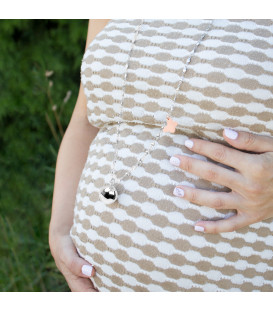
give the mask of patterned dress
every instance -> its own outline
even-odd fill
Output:
[[[70,234],[80,256],[96,266],[96,275],[90,279],[100,291],[273,291],[273,218],[247,226],[236,231],[217,234],[196,232],[193,226],[197,220],[216,220],[230,217],[236,210],[219,210],[195,204],[173,195],[173,189],[179,184],[214,191],[231,191],[226,187],[203,179],[170,164],[169,159],[176,153],[215,163],[230,170],[234,169],[191,151],[183,145],[187,138],[199,138],[231,147],[223,138],[222,132],[225,127],[266,135],[273,136],[273,20],[214,20],[213,26],[194,54],[176,98],[172,119],[179,123],[175,133],[163,133],[149,155],[145,157],[143,163],[117,185],[119,197],[113,205],[105,205],[99,198],[99,189],[110,181],[110,173],[114,154],[125,69],[134,35],[140,19],[112,19],[97,35],[85,51],[81,67],[81,79],[88,102],[88,121],[100,129],[90,146],[87,159],[79,182],[75,203],[73,224]],[[168,113],[185,63],[194,46],[209,25],[207,20],[146,19],[139,31],[130,59],[125,90],[117,160],[115,167],[118,178],[124,175],[140,158],[158,133]]]

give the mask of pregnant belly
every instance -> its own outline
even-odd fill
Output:
[[[233,214],[235,210],[218,211],[209,207],[196,205],[172,194],[174,187],[179,184],[200,188],[213,190],[229,191],[228,188],[201,179],[170,164],[168,159],[175,153],[190,155],[206,161],[204,156],[192,154],[182,143],[190,136],[181,133],[173,137],[166,135],[159,140],[154,149],[144,160],[143,164],[135,169],[130,176],[123,179],[116,185],[119,195],[118,200],[109,206],[99,200],[99,191],[110,179],[111,166],[114,155],[115,131],[115,126],[100,130],[90,147],[86,163],[81,176],[76,196],[73,225],[70,234],[80,256],[95,266],[96,274],[92,279],[95,287],[102,291],[248,291],[256,290],[265,291],[273,291],[272,276],[272,242],[271,233],[273,224],[272,219],[247,227],[235,232],[217,234],[205,234],[194,231],[193,225],[197,220],[204,219],[214,220],[223,218]],[[156,134],[157,129],[140,125],[131,126],[125,123],[121,128],[117,162],[115,168],[118,179],[133,166]]]

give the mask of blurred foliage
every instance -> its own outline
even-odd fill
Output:
[[[88,24],[88,20],[0,20],[0,149],[0,234],[1,238],[0,251],[0,291],[69,291],[66,281],[56,267],[48,246],[48,228],[50,217],[56,158],[63,131],[66,129],[76,102],[80,83],[80,66],[84,51]]]

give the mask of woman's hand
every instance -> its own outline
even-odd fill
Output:
[[[64,276],[66,280],[71,291],[76,292],[97,292],[98,290],[94,288],[92,281],[91,282],[90,277],[95,275],[95,268],[86,261],[79,256],[71,238],[69,234],[62,235],[60,234],[55,235],[51,234],[49,236],[49,243],[52,255],[58,268]]]
[[[230,232],[260,221],[273,217],[273,138],[268,136],[258,135],[242,131],[236,132],[230,129],[225,129],[223,133],[224,138],[229,144],[238,149],[255,152],[254,154],[246,153],[220,144],[198,139],[185,140],[185,145],[194,152],[205,156],[235,169],[234,171],[222,167],[211,162],[205,161],[182,155],[173,155],[177,158],[171,157],[171,163],[202,178],[230,188],[232,192],[215,192],[193,188],[186,186],[178,185],[174,191],[174,195],[185,198],[191,202],[217,209],[236,209],[238,213],[229,218],[216,221],[198,221],[195,225],[195,230],[210,233]]]

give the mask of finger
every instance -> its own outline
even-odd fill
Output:
[[[81,277],[90,278],[88,277],[93,277],[95,274],[95,270],[94,266],[83,259],[76,254],[71,254],[69,258],[66,262],[65,264],[70,271],[75,275]]]
[[[199,154],[203,155],[212,159],[215,161],[237,169],[240,172],[249,169],[249,164],[247,163],[251,161],[252,155],[244,152],[239,151],[229,147],[223,146],[225,145],[199,139],[191,139],[185,141],[185,146],[191,150]]]
[[[230,129],[224,129],[223,134],[223,135],[225,139],[228,143],[236,148],[249,151],[258,152],[258,153],[271,152],[273,151],[273,137],[268,136],[264,135],[260,135],[249,132],[243,131],[237,131]]]
[[[70,272],[77,276],[86,278],[93,277],[95,274],[95,269],[93,265],[82,258],[79,255],[71,239],[70,237],[70,239],[64,242],[61,257],[61,259],[64,264],[68,269]]]
[[[70,275],[65,276],[65,277],[69,287],[72,292],[98,292],[97,288],[96,290],[91,280],[89,278],[89,280],[84,278],[71,275]]]
[[[215,221],[198,221],[195,225],[195,230],[198,231],[202,231],[200,232],[215,234],[223,232],[231,232],[241,228],[250,224],[250,222],[248,218],[242,212],[241,214],[238,210],[238,213],[226,219],[219,220]]]
[[[212,163],[208,161],[203,161],[195,158],[176,154],[170,158],[170,162],[174,165],[179,167],[184,170],[194,174],[206,180],[220,184],[228,187],[231,189],[241,190],[244,180],[243,176],[241,174]]]
[[[232,192],[227,193],[227,192],[210,191],[206,190],[197,189],[185,186],[178,185],[174,190],[174,195],[182,198],[199,205],[210,207],[216,209],[235,209],[238,205],[238,197]]]

